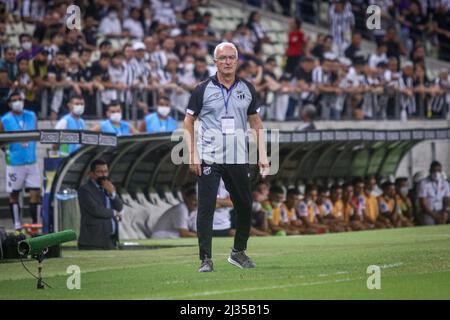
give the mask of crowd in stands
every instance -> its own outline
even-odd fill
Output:
[[[192,0],[76,1],[82,16],[82,30],[66,28],[66,9],[73,1],[58,0],[48,1],[0,1],[0,116],[9,110],[6,98],[11,90],[19,90],[23,93],[25,107],[39,114],[40,119],[49,119],[55,122],[70,113],[70,101],[73,96],[82,96],[85,105],[83,118],[98,118],[106,115],[111,104],[120,104],[123,117],[148,123],[145,117],[155,111],[153,118],[165,119],[169,114],[176,120],[182,119],[191,92],[196,84],[215,74],[212,52],[215,45],[222,41],[231,41],[238,47],[240,63],[237,74],[253,83],[263,104],[262,115],[266,120],[282,121],[299,118],[305,105],[315,106],[314,114],[321,119],[407,119],[411,117],[443,118],[450,117],[450,77],[448,69],[439,70],[437,77],[430,80],[425,62],[426,51],[423,38],[431,34],[436,36],[442,49],[440,58],[445,59],[449,36],[446,20],[450,15],[448,1],[435,1],[436,6],[423,11],[422,1],[383,1],[389,9],[383,17],[382,29],[372,34],[377,41],[377,50],[368,56],[364,56],[361,51],[362,32],[354,11],[355,3],[363,7],[364,1],[334,1],[329,8],[330,34],[317,34],[315,40],[302,29],[302,22],[297,18],[289,19],[288,42],[283,60],[264,54],[264,46],[273,42],[261,21],[265,18],[257,11],[253,12],[233,30],[221,33],[211,27],[211,20],[217,18],[207,11],[209,1]],[[23,27],[15,37],[19,43],[13,44],[14,33],[18,26]],[[418,12],[427,12],[426,18],[417,19]],[[33,25],[33,32],[25,32],[24,26]],[[164,105],[159,104],[160,98],[164,98]],[[279,1],[284,5],[291,1]],[[161,130],[169,130],[166,124]]]
[[[399,177],[392,181],[388,178],[382,180],[373,175],[362,178],[358,177],[345,181],[319,181],[308,183],[304,186],[292,186],[286,187],[261,180],[254,185],[253,195],[251,236],[271,236],[302,235],[408,227],[423,225],[434,225],[450,223],[449,217],[450,209],[450,185],[439,162],[433,161],[427,174],[421,173],[416,174],[412,186],[406,177]],[[195,185],[185,188],[184,201],[162,215],[156,226],[152,236],[158,238],[196,237],[196,214],[197,206]],[[219,189],[213,223],[214,236],[234,236],[234,222],[233,205],[222,181]]]

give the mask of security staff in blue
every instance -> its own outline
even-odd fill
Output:
[[[70,113],[61,118],[58,122],[55,127],[56,130],[85,130],[86,128],[84,119],[81,117],[85,109],[85,105],[83,97],[79,95],[72,95],[68,103],[68,108],[70,111]],[[61,144],[59,147],[60,157],[66,157],[79,149],[82,146],[79,144]]]
[[[132,135],[139,133],[132,125],[122,119],[122,112],[120,103],[117,101],[112,101],[107,107],[106,116],[108,117],[92,128],[92,131],[117,134],[117,136],[121,136]]]
[[[216,75],[211,77],[198,85],[193,91],[188,104],[184,121],[185,137],[189,151],[189,163],[190,169],[198,178],[198,197],[197,230],[199,245],[199,257],[201,261],[199,272],[210,272],[214,270],[212,258],[212,246],[213,220],[219,183],[222,178],[232,201],[236,213],[234,245],[227,261],[238,268],[254,268],[255,264],[246,253],[251,224],[252,200],[250,185],[250,176],[246,134],[248,121],[255,134],[258,147],[258,163],[261,174],[265,176],[269,167],[264,141],[263,127],[261,119],[258,113],[260,108],[255,89],[252,84],[243,79],[236,77],[238,54],[236,47],[231,43],[225,42],[218,45],[214,51],[214,60],[218,70]],[[199,121],[196,140],[194,134],[194,121]]]
[[[156,112],[147,115],[141,123],[139,127],[139,131],[145,133],[151,133],[172,132],[176,130],[177,124],[176,120],[172,117],[170,115],[171,110],[170,106],[170,102],[169,98],[164,96],[160,96],[157,103]]]
[[[32,141],[23,141],[20,142],[8,144],[5,151],[6,159],[6,190],[9,194],[9,199],[10,207],[15,229],[20,231],[22,226],[21,209],[19,203],[19,194],[24,188],[30,192],[30,212],[33,224],[41,222],[41,191],[42,181],[36,157],[36,142]],[[24,109],[24,101],[23,94],[18,91],[14,91],[9,94],[7,101],[11,111],[4,115],[0,121],[0,132],[37,130],[37,118],[34,112]]]

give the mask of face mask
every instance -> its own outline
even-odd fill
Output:
[[[115,113],[111,113],[109,118],[112,122],[116,122],[117,123],[121,121],[122,117],[122,113],[120,112],[113,112]]]
[[[73,108],[73,113],[77,115],[77,116],[81,116],[84,112],[84,107],[85,109],[84,105],[74,105]]]
[[[400,191],[401,195],[406,196],[407,196],[409,191],[408,187],[404,187],[400,189]]]
[[[194,70],[195,66],[193,63],[186,63],[184,67],[185,71],[190,72],[192,72]]]
[[[117,13],[113,12],[115,13],[110,13],[109,16],[110,19],[116,19],[117,17]]]
[[[13,111],[18,113],[22,112],[24,107],[23,102],[24,101],[18,100],[20,101],[15,101],[11,103],[11,106]]]
[[[158,106],[157,109],[157,113],[164,117],[168,116],[168,115],[170,112],[170,107],[166,106]]]
[[[439,181],[442,177],[442,176],[441,172],[433,172],[431,175],[431,179],[434,181]]]
[[[32,43],[30,42],[24,42],[23,41],[22,46],[23,49],[28,51],[29,50],[32,48]]]

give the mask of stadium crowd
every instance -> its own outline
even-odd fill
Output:
[[[69,113],[71,96],[82,96],[84,101],[83,117],[97,119],[105,116],[111,103],[119,103],[125,120],[140,120],[153,111],[165,120],[169,112],[176,121],[183,117],[190,93],[197,84],[215,73],[212,55],[213,46],[224,40],[235,43],[239,50],[240,65],[238,75],[252,82],[256,88],[263,105],[262,117],[267,120],[283,121],[298,118],[304,105],[314,105],[316,117],[323,119],[376,119],[441,118],[450,117],[450,77],[448,68],[440,69],[436,78],[430,80],[425,60],[426,52],[423,38],[432,35],[438,39],[441,59],[448,51],[448,1],[440,0],[427,10],[426,18],[417,18],[423,11],[423,1],[382,1],[388,9],[382,20],[382,28],[371,35],[377,42],[377,50],[366,57],[361,50],[362,36],[367,36],[354,14],[354,5],[364,6],[364,1],[333,1],[329,8],[330,34],[320,34],[314,39],[303,30],[301,21],[296,17],[289,20],[288,42],[283,60],[264,53],[264,46],[273,42],[263,24],[261,14],[255,11],[250,13],[248,19],[237,25],[236,29],[221,33],[211,27],[212,14],[199,8],[209,6],[209,1],[192,0],[74,1],[80,6],[82,18],[82,30],[66,28],[66,9],[73,1],[57,0],[51,1],[1,0],[0,6],[0,116],[8,111],[7,97],[10,90],[20,90],[23,94],[25,107],[37,113],[41,119],[59,120]],[[159,108],[159,97],[168,97],[168,108]],[[299,1],[298,8],[304,8],[304,1]],[[250,1],[257,5],[265,1]],[[283,6],[291,1],[280,1]]]
[[[363,178],[358,177],[345,181],[319,181],[308,183],[304,186],[291,186],[287,188],[261,180],[254,186],[253,195],[251,236],[320,234],[324,233],[356,231],[391,228],[410,227],[421,225],[433,225],[450,223],[449,217],[450,209],[450,185],[439,162],[435,161],[430,164],[429,173],[417,173],[411,186],[406,177],[399,177],[392,181],[388,178],[383,179],[381,185],[374,174]],[[172,207],[161,216],[152,233],[152,237],[159,238],[196,237],[196,192],[194,186],[187,186],[184,191],[184,202]],[[213,223],[214,236],[234,236],[234,219],[233,207],[229,194],[221,181],[219,189]]]

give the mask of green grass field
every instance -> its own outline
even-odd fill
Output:
[[[61,259],[49,259],[44,262],[44,278],[54,289],[35,290],[36,282],[17,261],[0,264],[0,299],[236,299],[450,299],[450,225],[443,226],[308,236],[257,238],[250,239],[248,252],[257,265],[257,269],[241,270],[225,262],[232,243],[232,238],[214,238],[214,253],[215,273],[197,274],[198,265],[196,239],[161,240],[146,240],[141,243],[156,245],[181,245],[177,247],[153,250],[89,251],[65,250]],[[81,269],[81,290],[67,290],[66,285],[67,277],[66,268],[70,265],[78,265]],[[368,265],[378,265],[381,269],[381,290],[368,290],[366,283],[369,276],[366,272]],[[36,272],[37,263],[31,260],[26,262],[31,271]]]

